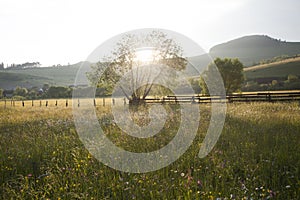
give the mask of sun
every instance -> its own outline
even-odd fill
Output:
[[[135,60],[139,62],[147,63],[155,60],[156,59],[157,51],[152,48],[139,48],[141,49],[137,49],[135,53]]]

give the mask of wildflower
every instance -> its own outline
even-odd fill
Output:
[[[192,174],[192,170],[190,169],[188,169],[188,171],[185,177],[187,178],[187,186],[189,186],[193,179]]]
[[[183,177],[186,175],[182,172],[181,175]]]
[[[292,187],[289,185],[286,186],[287,190],[288,189]]]
[[[32,174],[31,173],[27,175],[28,178],[32,177]]]
[[[201,187],[202,189],[203,185],[200,179],[199,181],[198,179],[197,184],[200,189]]]
[[[270,190],[268,191],[269,193],[269,197],[272,198],[276,196],[276,193],[274,191]]]

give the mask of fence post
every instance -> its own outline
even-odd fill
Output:
[[[58,104],[58,101],[56,99],[55,106],[59,105]]]
[[[105,106],[105,98],[103,98],[103,106]]]
[[[5,103],[4,107],[6,108],[6,98],[5,101],[4,99]]]
[[[68,100],[66,100],[66,107],[68,107]]]
[[[112,102],[114,106],[115,104],[115,99],[113,97]]]
[[[94,99],[94,105],[96,108],[96,99]]]
[[[192,104],[196,103],[195,100],[195,96],[192,96]]]
[[[124,105],[126,105],[126,98],[124,96],[123,102],[124,100]]]
[[[78,98],[78,107],[80,107],[80,100]]]
[[[48,106],[48,102],[47,100],[45,106],[47,107]]]
[[[227,96],[228,102],[229,103],[233,102],[231,101],[231,97],[229,96]]]
[[[32,99],[32,108],[34,105],[34,101]]]
[[[42,101],[40,99],[40,108],[42,105]]]
[[[23,99],[22,101],[22,105],[24,108],[25,105]]]

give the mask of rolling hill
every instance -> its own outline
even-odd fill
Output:
[[[218,57],[224,58],[225,57],[233,58],[237,58],[246,66],[250,66],[254,64],[254,63],[258,63],[262,60],[269,59],[279,56],[286,55],[291,56],[295,55],[300,54],[300,42],[287,42],[275,39],[268,36],[262,35],[254,35],[248,36],[243,37],[221,44],[215,46],[210,49],[209,53],[213,58]]]
[[[53,67],[49,67],[29,68],[20,70],[0,70],[0,88],[7,89],[12,89],[18,86],[29,88],[34,87],[41,87],[45,84],[60,86],[66,86],[73,85],[75,80],[76,76],[78,70],[81,65],[86,66],[90,66],[90,63],[86,62],[80,62],[73,65],[67,66]],[[79,81],[81,85],[82,84],[88,84],[87,82]]]

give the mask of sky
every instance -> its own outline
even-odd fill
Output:
[[[3,62],[5,66],[12,63],[19,64],[27,62],[39,62],[44,66],[72,64],[83,61],[101,44],[112,37],[121,33],[142,28],[160,28],[175,31],[189,37],[200,45],[206,52],[213,46],[242,36],[255,34],[268,35],[274,38],[289,41],[300,41],[300,0],[186,0],[114,0],[15,0],[0,0],[0,63]]]

